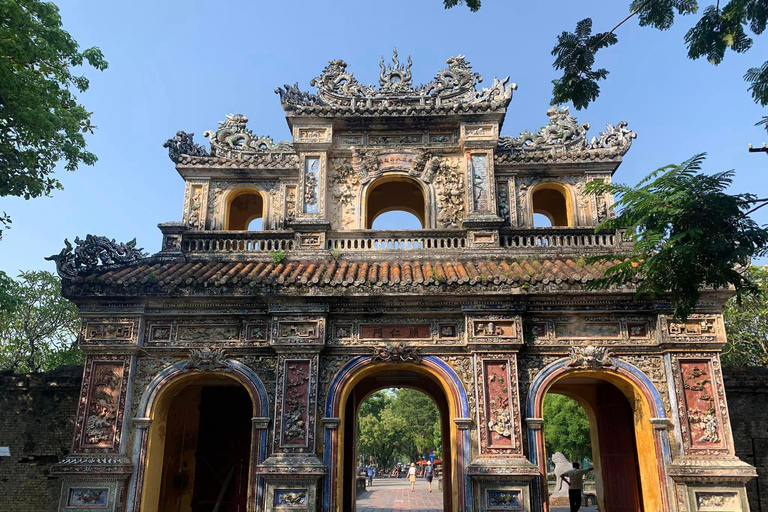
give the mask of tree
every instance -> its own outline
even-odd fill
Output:
[[[543,405],[544,427],[544,435],[547,451],[550,456],[557,452],[561,452],[572,461],[580,461],[586,458],[592,460],[592,452],[589,421],[584,410],[576,401],[563,395],[550,393],[545,396]]]
[[[62,190],[62,185],[53,175],[56,163],[64,159],[66,171],[74,171],[80,163],[91,165],[96,162],[96,156],[86,150],[84,133],[92,133],[95,127],[91,123],[91,114],[78,102],[73,89],[81,93],[89,89],[89,81],[85,76],[73,74],[73,69],[86,63],[99,70],[107,69],[107,64],[100,50],[94,47],[81,51],[76,41],[64,30],[58,8],[53,3],[36,0],[0,0],[0,131],[3,135],[0,139],[0,197],[14,196],[28,199],[51,194],[53,190]],[[9,217],[4,211],[0,219],[0,227],[9,227]]]
[[[62,364],[78,364],[83,362],[82,354],[77,346],[77,335],[80,325],[78,311],[75,305],[61,296],[61,280],[50,272],[40,271],[21,272],[17,280],[10,280],[9,294],[16,303],[15,307],[7,312],[0,314],[0,370],[10,370],[16,372],[35,372],[53,369]]]
[[[749,365],[768,366],[768,267],[750,266],[747,272],[748,278],[756,284],[756,289],[745,292],[740,301],[733,298],[727,303],[724,313],[724,319],[728,341],[722,352],[722,361],[725,366],[744,366]]]
[[[699,154],[679,165],[672,164],[658,169],[645,178],[635,187],[596,180],[587,184],[585,192],[600,195],[608,193],[616,195],[619,212],[615,218],[604,221],[598,229],[626,230],[625,235],[632,243],[631,253],[622,255],[604,255],[587,258],[589,262],[610,261],[604,276],[589,283],[587,288],[596,289],[635,284],[637,295],[647,294],[653,297],[669,294],[676,318],[685,319],[696,307],[701,289],[734,287],[739,301],[745,292],[754,293],[759,289],[746,271],[752,258],[768,254],[768,230],[756,224],[748,214],[768,204],[768,200],[747,193],[731,195],[724,191],[732,184],[733,170],[707,175],[700,173],[705,154]]]
[[[553,67],[564,72],[561,77],[553,81],[553,105],[571,101],[577,109],[585,108],[600,95],[598,81],[606,78],[609,72],[605,69],[594,70],[596,51],[619,42],[614,31],[635,16],[641,26],[648,26],[661,30],[669,30],[674,24],[677,16],[701,14],[698,22],[686,34],[684,38],[689,59],[705,58],[714,65],[720,65],[729,49],[738,53],[744,53],[752,47],[753,41],[748,32],[756,36],[764,32],[768,23],[768,3],[764,0],[731,0],[721,8],[720,0],[700,11],[697,0],[631,0],[629,4],[630,14],[609,31],[592,36],[592,18],[585,18],[577,23],[575,32],[562,31],[551,54],[556,57]],[[744,77],[754,101],[763,106],[768,105],[768,61],[760,66],[747,69]],[[450,8],[464,3],[474,12],[480,8],[480,0],[444,0],[445,7]]]

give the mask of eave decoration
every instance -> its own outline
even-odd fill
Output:
[[[518,153],[522,154],[538,152],[556,154],[586,152],[595,152],[613,154],[621,156],[629,150],[632,140],[636,138],[636,133],[626,128],[629,123],[622,121],[615,125],[608,123],[604,132],[600,132],[599,136],[588,140],[587,133],[590,127],[590,123],[578,123],[575,117],[568,112],[568,107],[553,107],[546,112],[550,122],[535,132],[526,130],[517,137],[503,136],[499,138],[499,153]]]
[[[65,238],[65,246],[59,254],[50,256],[44,259],[56,262],[58,276],[65,280],[73,280],[81,273],[89,273],[94,271],[117,266],[124,266],[131,265],[148,256],[141,248],[136,248],[136,238],[126,243],[119,243],[106,237],[88,234],[85,239],[75,238],[75,247]]]
[[[422,358],[419,352],[419,348],[409,346],[401,342],[396,343],[388,343],[383,346],[374,348],[372,359],[373,363],[379,362],[394,363],[419,363]]]
[[[382,56],[379,87],[362,85],[355,78],[352,73],[347,71],[347,63],[340,59],[330,61],[319,76],[310,80],[310,85],[317,88],[317,93],[313,94],[299,90],[298,84],[290,85],[275,89],[281,100],[284,110],[299,113],[312,113],[324,107],[337,107],[363,113],[368,110],[381,111],[405,109],[405,114],[426,110],[439,109],[447,111],[480,107],[492,110],[504,110],[511,100],[516,84],[508,84],[509,77],[502,80],[495,78],[491,87],[478,90],[476,86],[483,81],[483,77],[472,71],[470,63],[461,55],[447,59],[448,68],[439,71],[433,81],[417,86],[412,84],[411,61],[410,56],[405,64],[399,63],[398,52],[393,50],[392,64],[385,66]]]
[[[590,345],[583,347],[570,347],[569,361],[565,366],[570,369],[575,369],[579,368],[596,370],[605,369],[616,370],[617,366],[612,351],[607,347],[603,347]]]

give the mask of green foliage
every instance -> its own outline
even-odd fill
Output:
[[[358,415],[358,453],[368,456],[373,455],[379,465],[390,468],[398,461],[419,461],[430,449],[434,449],[437,457],[442,451],[442,442],[439,410],[433,400],[422,392],[411,389],[392,389],[372,394],[361,404]]]
[[[473,12],[477,12],[480,8],[481,4],[481,0],[444,0],[444,5],[446,9],[454,7],[460,4],[464,4]]]
[[[563,75],[554,81],[552,104],[572,102],[577,109],[585,108],[599,96],[600,90],[596,82],[606,78],[608,71],[602,68],[594,70],[596,52],[617,42],[614,31],[633,16],[637,16],[640,25],[666,30],[673,26],[677,15],[691,15],[699,13],[697,0],[633,0],[629,6],[630,14],[608,33],[591,36],[592,24],[590,17],[578,22],[575,33],[563,32],[552,52],[556,58],[553,65],[557,70],[563,70]],[[746,31],[759,35],[764,32],[768,23],[768,0],[731,0],[721,8],[719,1],[703,9],[698,21],[685,35],[688,57],[694,60],[705,56],[714,66],[722,62],[728,49],[738,53],[746,52],[753,46],[753,40]],[[748,88],[755,102],[763,106],[768,105],[768,61],[760,67],[750,68],[743,77],[750,84]]]
[[[699,290],[708,287],[716,288],[735,287],[738,298],[746,291],[754,291],[756,287],[744,270],[749,266],[752,257],[764,256],[767,252],[768,230],[757,225],[748,215],[750,208],[757,203],[767,204],[751,194],[728,194],[734,173],[729,171],[708,175],[700,173],[705,154],[699,154],[679,165],[672,164],[656,170],[634,187],[597,181],[587,184],[586,192],[600,195],[608,193],[615,194],[620,212],[617,217],[604,221],[598,229],[625,229],[632,244],[632,253],[620,256],[623,260],[610,266],[603,277],[589,283],[588,288],[599,289],[637,282],[637,294],[648,294],[653,297],[669,293],[677,318],[685,318],[694,310],[699,298]],[[588,258],[589,262],[616,260],[616,254]]]
[[[270,255],[274,264],[278,264],[285,260],[286,255],[285,251],[281,249],[282,250],[275,251],[270,253]]]
[[[7,293],[15,305],[0,314],[0,370],[11,370],[15,372],[34,372],[50,370],[62,364],[75,364],[82,363],[83,357],[76,344],[80,322],[76,306],[61,296],[61,280],[51,272],[39,271],[21,272],[17,280],[6,279]]]
[[[587,458],[592,460],[592,452],[589,421],[583,408],[574,400],[562,395],[550,393],[545,396],[543,406],[544,428],[544,437],[546,444],[547,452],[550,456],[557,452],[561,452],[572,461],[579,461]]]
[[[599,94],[600,89],[597,81],[607,78],[608,71],[604,68],[593,70],[597,50],[613,45],[618,41],[614,33],[599,33],[592,36],[592,21],[589,17],[578,22],[574,33],[564,31],[558,38],[558,42],[552,51],[552,55],[556,57],[553,66],[559,70],[563,70],[563,76],[553,81],[553,98],[551,104],[558,104],[572,101],[576,109],[586,108]]]
[[[739,301],[734,297],[727,302],[724,314],[724,319],[728,341],[722,352],[722,363],[726,366],[768,366],[768,267],[750,266],[747,272],[747,277],[756,284],[756,289],[746,291]]]
[[[85,76],[73,74],[73,69],[86,63],[99,70],[107,69],[107,64],[100,50],[94,47],[80,51],[77,43],[63,28],[58,8],[52,3],[35,0],[0,0],[0,131],[3,135],[0,139],[0,197],[15,196],[27,199],[50,194],[54,190],[63,188],[61,183],[52,176],[57,161],[65,160],[65,170],[74,171],[81,162],[91,166],[96,160],[96,156],[86,150],[84,133],[92,133],[95,127],[90,123],[91,114],[79,103],[73,91],[84,92],[89,88],[89,81]]]

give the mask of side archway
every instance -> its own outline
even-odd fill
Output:
[[[531,210],[531,219],[533,219],[533,214],[541,214],[548,218],[551,223],[552,227],[573,227],[577,224],[573,200],[573,195],[568,187],[558,183],[542,183],[532,189],[530,198]]]
[[[591,381],[605,383],[625,397],[631,410],[636,444],[635,449],[639,473],[639,489],[642,509],[650,511],[669,509],[669,480],[666,474],[666,466],[671,460],[671,452],[666,429],[668,422],[660,394],[648,377],[638,368],[617,358],[612,359],[613,366],[595,369],[582,367],[573,367],[571,358],[564,358],[542,369],[532,383],[527,395],[526,412],[528,427],[529,459],[539,467],[539,478],[535,480],[532,494],[533,508],[548,511],[547,468],[545,444],[542,426],[544,396],[550,391],[563,394],[577,400],[587,411],[590,421],[590,429],[600,429],[600,422],[596,422],[595,396],[589,396],[577,388]],[[601,431],[593,432],[593,450],[600,445]],[[596,474],[600,471],[596,459]]]
[[[161,476],[163,469],[163,455],[165,451],[165,435],[164,428],[171,403],[186,387],[202,383],[218,385],[229,383],[244,388],[251,402],[251,416],[247,495],[248,512],[254,512],[264,501],[264,480],[257,475],[257,466],[266,458],[267,428],[269,421],[269,402],[266,389],[258,376],[248,367],[237,361],[229,359],[217,359],[214,364],[195,366],[191,360],[182,361],[167,368],[158,374],[146,388],[140,400],[134,420],[135,427],[133,449],[134,472],[130,479],[125,509],[132,512],[150,512],[156,510],[160,499]]]
[[[336,375],[329,385],[325,408],[324,462],[329,470],[323,484],[323,512],[350,510],[348,505],[342,504],[345,478],[345,438],[348,434],[345,430],[348,400],[356,387],[367,378],[395,370],[399,372],[418,374],[430,379],[435,383],[446,402],[449,434],[451,466],[451,504],[446,503],[446,510],[471,510],[473,501],[471,479],[466,474],[466,466],[471,457],[469,422],[469,404],[466,391],[459,377],[449,365],[436,356],[423,357],[420,362],[391,364],[373,361],[371,356],[358,356],[347,363]]]
[[[223,221],[222,224],[225,230],[236,230],[243,231],[248,230],[253,220],[267,218],[267,203],[263,194],[255,188],[246,187],[233,190],[227,195],[224,201]]]

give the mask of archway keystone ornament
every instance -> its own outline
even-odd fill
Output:
[[[159,224],[163,237],[158,254],[146,255],[134,241],[122,244],[101,235],[77,239],[51,258],[63,282],[63,294],[79,307],[83,323],[79,342],[86,359],[72,453],[53,469],[63,479],[59,512],[92,512],[84,503],[96,499],[100,512],[157,512],[162,497],[179,495],[178,512],[212,508],[201,496],[214,494],[244,512],[354,512],[355,409],[367,394],[387,386],[419,388],[433,398],[441,412],[446,512],[550,512],[542,403],[547,391],[574,396],[586,406],[592,427],[601,507],[618,511],[623,494],[633,497],[632,512],[748,512],[745,484],[756,470],[736,457],[718,355],[726,341],[721,312],[730,290],[702,290],[702,306],[685,322],[674,321],[668,297],[636,297],[633,288],[590,291],[587,284],[606,270],[589,256],[626,253],[628,243],[621,232],[595,232],[600,220],[610,215],[614,197],[584,194],[588,181],[611,179],[636,136],[624,121],[609,125],[595,137],[564,108],[548,109],[546,126],[533,131],[511,125],[519,137],[500,134],[516,85],[495,77],[487,88],[464,56],[454,56],[427,84],[413,84],[412,61],[394,54],[391,65],[381,61],[378,86],[360,84],[342,59],[331,60],[305,92],[298,83],[277,89],[293,140],[279,142],[253,131],[245,114],[231,114],[206,134],[209,148],[181,130],[164,144],[185,188],[181,220]],[[212,446],[232,440],[231,461],[246,492],[235,500],[224,484],[204,476],[204,451],[192,450],[196,435]],[[394,210],[411,211],[422,223],[422,230],[371,230],[368,216]],[[532,219],[535,211],[546,211],[563,226],[536,229]],[[263,230],[243,231],[260,214]],[[173,448],[167,439],[185,439],[185,448]],[[621,488],[621,481],[638,481],[633,488]],[[168,495],[169,478],[180,487]]]

